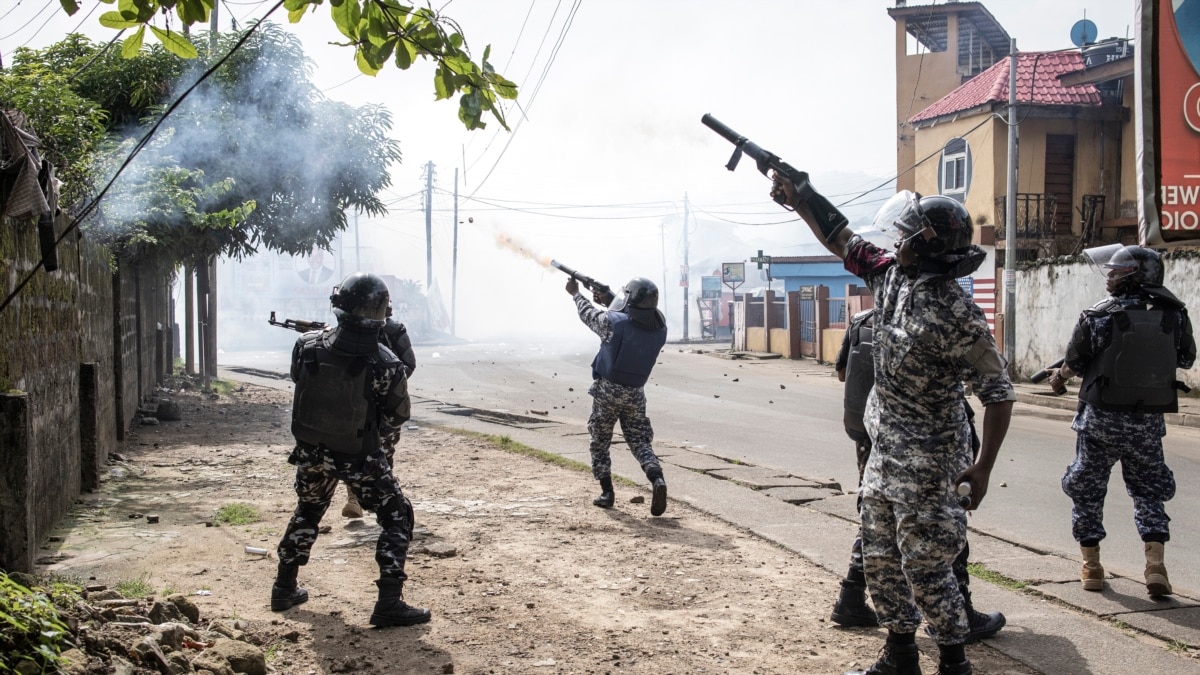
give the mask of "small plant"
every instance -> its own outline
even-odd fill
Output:
[[[234,382],[230,380],[216,379],[212,379],[209,383],[209,388],[212,392],[223,396],[227,396],[234,392],[238,385]]]
[[[1175,653],[1186,653],[1189,649],[1189,645],[1185,642],[1178,640],[1172,640],[1168,645],[1168,650]]]
[[[1028,587],[1028,583],[1023,581],[1011,578],[997,572],[988,569],[980,563],[968,563],[968,573],[972,576],[1005,588],[1012,590],[1022,590]]]
[[[161,597],[167,597],[178,593],[178,589],[172,586],[166,586],[162,588],[160,593]]]
[[[218,509],[215,519],[219,522],[237,526],[250,524],[259,521],[261,516],[257,509],[252,505],[244,503],[232,503],[223,506]]]
[[[71,646],[69,630],[61,618],[50,596],[42,592],[29,589],[13,580],[5,573],[0,572],[0,672],[26,672],[30,663],[41,672],[57,672],[62,648]],[[65,593],[65,589],[60,589],[59,593]],[[77,587],[74,592],[78,598]]]
[[[282,648],[282,643],[274,643],[267,648],[264,655],[267,662],[272,662],[281,656]]]
[[[126,579],[118,581],[115,585],[115,589],[125,598],[130,599],[144,598],[154,594],[154,588],[148,581],[148,575],[144,574],[136,579]]]

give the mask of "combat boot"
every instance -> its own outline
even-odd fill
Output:
[[[849,671],[844,675],[922,675],[919,663],[919,651],[916,643],[901,644],[888,641],[884,644],[878,661],[865,671]]]
[[[1081,572],[1082,589],[1092,591],[1103,591],[1105,573],[1100,561],[1100,548],[1098,544],[1091,547],[1081,546],[1081,552],[1084,560]]]
[[[356,497],[348,485],[346,484],[347,500],[341,511],[341,515],[346,518],[363,518],[364,512]]]
[[[667,489],[664,478],[660,476],[653,480],[652,486],[653,490],[651,506],[650,512],[652,516],[661,516],[665,511],[667,507]]]
[[[429,609],[413,607],[404,602],[402,594],[403,580],[385,577],[375,581],[378,588],[378,598],[369,621],[371,625],[379,627],[402,626],[409,626],[428,622],[432,618]]]
[[[281,562],[277,569],[277,577],[272,588],[271,597],[271,611],[284,611],[296,605],[302,604],[308,600],[308,593],[305,589],[298,587],[297,580],[299,565],[287,565]]]
[[[1170,584],[1164,562],[1164,544],[1160,542],[1145,542],[1144,548],[1146,563],[1144,575],[1148,594],[1153,597],[1172,595],[1172,588]]]
[[[973,675],[973,666],[969,660],[965,659],[956,663],[948,663],[944,661],[939,662],[938,675]]]
[[[964,599],[965,608],[969,626],[969,632],[965,642],[969,644],[994,637],[1006,624],[1006,618],[1002,613],[998,612],[983,613],[976,610],[973,605],[969,589],[962,587],[961,592]]]
[[[614,505],[615,499],[615,494],[612,490],[601,491],[601,494],[593,500],[593,504],[602,508],[610,508]]]
[[[835,624],[845,627],[878,627],[878,619],[876,613],[866,602],[866,588],[864,584],[857,583],[845,578],[841,583],[841,590],[832,612],[831,619]]]

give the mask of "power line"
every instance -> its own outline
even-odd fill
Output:
[[[7,35],[0,37],[0,40],[11,38],[19,33],[36,20],[44,12],[50,7],[56,4],[58,0],[49,0],[45,6],[32,17],[13,32]]]

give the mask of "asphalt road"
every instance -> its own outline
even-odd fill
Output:
[[[842,427],[841,387],[830,368],[807,360],[729,360],[698,352],[712,348],[696,345],[668,344],[647,388],[648,410],[658,440],[811,478],[836,480],[847,490],[854,490],[857,478],[853,448]],[[417,347],[418,367],[411,388],[414,395],[464,406],[522,414],[541,410],[550,418],[580,422],[587,419],[591,403],[587,391],[594,341],[569,345],[479,344]],[[1047,410],[1019,403],[985,502],[969,521],[973,528],[1034,550],[1075,557],[1079,554],[1070,533],[1070,503],[1058,483],[1073,455],[1075,436],[1066,418],[1046,418]],[[1200,529],[1193,514],[1200,512],[1200,429],[1169,426],[1164,448],[1180,489],[1167,508],[1174,520],[1166,559],[1174,585],[1194,597],[1200,593],[1200,569],[1189,563],[1200,556]],[[1102,560],[1109,570],[1138,578],[1143,565],[1142,548],[1133,525],[1132,505],[1116,470],[1105,510],[1109,536],[1102,545]],[[289,351],[222,354],[221,363],[286,373]]]

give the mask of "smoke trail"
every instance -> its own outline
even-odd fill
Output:
[[[496,237],[496,246],[507,249],[520,256],[533,261],[545,268],[552,268],[550,257],[538,255],[509,235],[497,232]]]

